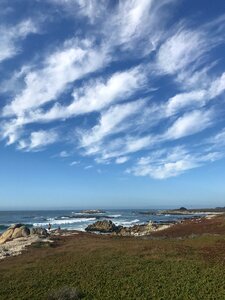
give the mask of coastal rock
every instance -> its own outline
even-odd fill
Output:
[[[0,240],[0,244],[4,244],[6,241],[10,240],[14,231],[14,229],[9,228],[1,235]]]
[[[108,233],[117,232],[119,229],[119,227],[114,224],[111,220],[104,220],[102,221],[98,221],[92,224],[88,225],[88,227],[84,229],[89,232],[92,231],[96,231],[104,233]]]
[[[30,232],[29,228],[25,226],[22,224],[13,224],[1,235],[0,240],[0,244],[3,244],[8,241],[14,239],[22,237],[26,237],[29,236]]]
[[[14,229],[14,230],[23,226],[24,226],[24,225],[20,223],[15,223],[17,224],[13,224],[7,229]]]
[[[149,235],[153,232],[158,230],[163,229],[163,225],[160,225],[155,223],[151,221],[148,222],[150,223],[144,224],[134,225],[130,227],[121,227],[120,230],[115,234],[117,234],[121,236],[144,236]]]
[[[49,236],[49,235],[46,229],[41,227],[35,227],[31,229],[31,235],[36,235],[40,237],[45,237]]]
[[[136,236],[145,235],[149,234],[150,230],[147,226],[148,225],[133,225],[135,226],[127,227],[123,227],[119,230],[117,234],[121,236]]]
[[[170,227],[175,224],[173,222],[159,223],[158,223],[151,221],[147,222],[149,223],[142,224],[138,224],[128,227],[121,226],[117,226],[110,220],[104,220],[102,221],[97,221],[94,223],[89,225],[85,230],[88,232],[92,232],[109,233],[113,235],[124,236],[147,236],[152,234],[153,232],[162,230],[166,229]]]
[[[96,209],[97,210],[82,210],[81,213],[86,214],[94,214],[105,213],[105,211]]]
[[[12,235],[12,239],[16,238],[25,237],[29,236],[30,234],[30,230],[29,228],[25,226],[22,226],[18,228],[15,228],[13,233]]]

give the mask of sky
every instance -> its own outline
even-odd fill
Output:
[[[225,13],[224,0],[13,0],[0,0],[0,209],[120,208],[212,207],[225,205]]]

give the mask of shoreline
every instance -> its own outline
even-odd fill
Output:
[[[194,217],[192,218],[182,219],[178,221],[164,224],[157,223],[151,222],[144,224],[139,225],[135,225],[128,227],[123,227],[121,233],[109,232],[108,233],[79,231],[77,230],[53,230],[49,231],[49,236],[47,237],[32,236],[16,238],[8,241],[0,245],[0,261],[6,258],[23,254],[31,245],[39,243],[54,244],[56,238],[72,237],[80,234],[85,235],[90,235],[124,238],[122,237],[139,238],[152,238],[156,237],[161,238],[169,237],[168,232],[173,232],[174,228],[175,231],[181,227],[189,226],[195,224],[199,224],[201,227],[201,223],[205,220],[212,221],[221,216],[225,213],[209,213],[198,218]],[[190,235],[195,233],[193,231]]]

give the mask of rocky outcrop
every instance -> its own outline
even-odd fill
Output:
[[[49,243],[54,242],[49,238],[48,237],[49,235],[46,229],[38,227],[36,228],[32,228],[31,230],[26,226],[22,224],[14,224],[9,227],[0,237],[0,260],[10,256],[13,256],[21,254],[26,248],[28,246],[32,244],[37,242],[39,243],[43,243],[47,242]]]
[[[25,226],[22,226],[18,228],[15,228],[13,233],[12,235],[12,239],[23,237],[26,237],[30,235],[30,230],[29,228]]]
[[[31,236],[37,236],[41,238],[45,238],[49,236],[49,235],[46,229],[45,228],[37,227],[31,229],[31,230],[26,226],[22,224],[13,224],[15,225],[11,225],[0,237],[0,245],[5,243],[5,242],[19,238]]]
[[[148,224],[134,225],[130,227],[121,227],[119,231],[118,230],[117,235],[124,236],[139,236],[148,235],[152,232],[156,230],[157,230],[158,226],[154,223],[150,221]]]
[[[89,232],[94,231],[94,232],[109,233],[116,232],[121,228],[117,226],[110,220],[104,220],[102,221],[98,221],[92,224],[88,225],[88,227],[84,229]]]
[[[29,235],[30,233],[30,231],[28,227],[23,225],[24,224],[13,224],[15,225],[11,225],[0,237],[0,244],[3,244],[8,241],[16,238],[25,237]]]
[[[7,241],[11,239],[12,235],[14,230],[10,228],[8,229],[1,235],[0,240],[0,245],[5,243]]]
[[[98,221],[88,226],[85,230],[89,232],[93,232],[108,233],[115,235],[124,236],[145,236],[149,235],[153,232],[165,229],[171,226],[173,224],[158,224],[151,221],[147,224],[135,225],[129,227],[117,226],[111,221],[107,220],[102,220],[104,221]]]
[[[40,237],[45,237],[49,236],[49,235],[46,229],[41,227],[35,227],[31,229],[31,235],[36,235]]]
[[[105,211],[97,209],[95,210],[82,210],[81,213],[86,214],[92,214],[105,213]]]

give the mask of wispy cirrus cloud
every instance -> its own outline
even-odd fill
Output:
[[[182,174],[187,171],[204,165],[207,163],[215,161],[222,158],[224,156],[218,152],[205,152],[204,150],[199,152],[194,152],[189,150],[183,146],[176,146],[178,147],[169,148],[159,151],[152,152],[150,156],[141,157],[133,167],[129,169],[127,169],[127,173],[133,174],[136,176],[148,176],[155,179],[164,179],[177,176]]]
[[[26,59],[26,55],[29,51],[29,42],[23,50],[19,45],[29,34],[38,32],[37,25],[28,18],[9,29],[9,34],[5,35],[5,24],[1,25],[3,43],[0,47],[0,61],[7,62],[7,58],[16,59],[16,53],[25,53],[15,70],[10,64],[7,76],[0,81],[0,95],[3,99],[0,112],[0,139],[22,151],[39,151],[59,142],[61,147],[56,152],[60,158],[64,158],[75,153],[88,163],[83,162],[94,169],[95,163],[107,164],[126,165],[131,174],[159,179],[174,177],[223,157],[223,144],[225,73],[223,54],[225,43],[223,35],[225,16],[220,16],[205,23],[183,18],[174,19],[174,7],[179,10],[178,1],[167,0],[119,1],[47,0],[46,7],[52,14],[50,19],[42,18],[46,26],[43,36],[40,40],[41,48],[33,49],[34,57]],[[204,144],[207,149],[196,149],[195,141],[199,138],[199,145]],[[39,15],[46,15],[41,4]],[[209,137],[209,131],[216,132],[214,137]],[[166,149],[160,153],[159,148]]]
[[[40,122],[53,121],[59,119],[66,119],[80,115],[102,110],[117,102],[123,101],[131,96],[144,87],[146,80],[145,68],[140,67],[136,67],[131,69],[120,72],[116,72],[106,79],[101,78],[92,80],[81,87],[75,89],[72,93],[72,102],[67,106],[57,103],[46,112],[42,111],[31,111],[27,116],[27,123],[31,122],[42,121]]]
[[[39,32],[38,31],[38,26],[32,20],[28,19],[27,20],[23,20],[22,22],[12,25],[0,24],[0,63],[15,56],[16,55],[21,52],[21,47],[20,42],[24,39],[30,34]]]
[[[204,111],[199,110],[195,110],[180,117],[173,123],[171,127],[169,127],[165,134],[165,138],[168,139],[178,139],[186,136],[191,135],[206,129],[210,126],[212,125],[214,119],[214,115],[213,111],[208,110]]]
[[[55,101],[64,90],[68,84],[82,77],[86,74],[94,71],[102,66],[103,62],[105,63],[104,57],[104,53],[99,54],[97,50],[92,48],[88,40],[80,41],[78,46],[78,40],[71,40],[65,42],[62,48],[51,54],[43,63],[43,68],[29,71],[25,76],[24,80],[26,85],[19,95],[18,95],[12,100],[10,104],[6,105],[3,110],[3,115],[5,116],[22,115],[29,110],[39,107],[51,101]]]
[[[117,158],[116,157],[115,163],[118,164],[122,164],[126,163],[129,159],[129,157],[127,156],[122,156]]]
[[[56,142],[59,138],[59,136],[57,132],[53,130],[48,131],[41,130],[37,131],[31,132],[27,139],[21,139],[18,144],[18,149],[26,151],[39,151],[43,149],[43,148]]]
[[[132,116],[140,112],[144,107],[145,101],[137,101],[124,104],[116,105],[110,108],[101,115],[99,122],[100,123],[96,125],[89,131],[80,133],[81,137],[81,147],[88,147],[94,144],[99,143],[106,137],[110,135],[118,133],[125,130],[129,128]]]

